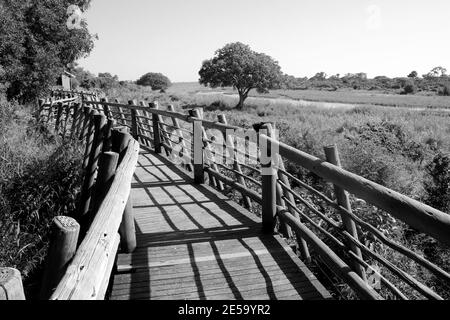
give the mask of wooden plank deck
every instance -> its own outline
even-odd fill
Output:
[[[193,184],[192,178],[176,167],[169,160],[144,149],[140,155],[132,186],[132,196],[135,218],[138,248],[131,254],[118,254],[117,271],[114,275],[110,299],[180,299],[329,299],[330,295],[310,271],[295,255],[288,245],[277,236],[262,234],[260,219],[208,186]]]

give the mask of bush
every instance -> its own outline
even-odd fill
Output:
[[[171,87],[171,82],[168,77],[160,73],[152,73],[150,72],[140,77],[142,78],[138,79],[140,80],[137,80],[136,84],[143,86],[149,86],[154,90],[158,90],[167,89],[170,85]]]
[[[445,96],[450,96],[450,82],[448,82],[443,84],[441,90],[439,92],[440,95]]]
[[[411,81],[407,81],[404,86],[403,89],[403,93],[406,94],[413,94],[417,92],[417,88],[415,84]]]

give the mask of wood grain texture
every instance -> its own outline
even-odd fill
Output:
[[[195,299],[330,299],[330,295],[284,241],[277,236],[261,234],[261,223],[260,219],[209,186],[193,184],[193,174],[175,167],[168,159],[149,151],[143,150],[140,155],[132,184],[132,198],[137,240],[137,249],[132,253],[119,253],[117,263],[117,270],[114,276],[110,298],[114,300],[135,299]]]
[[[108,193],[100,207],[90,228],[79,248],[73,260],[68,267],[66,272],[51,298],[53,300],[93,300],[101,298],[102,291],[104,287],[104,279],[111,265],[111,259],[114,259],[117,246],[117,234],[122,218],[122,214],[129,196],[132,176],[138,159],[139,145],[136,140],[131,140],[128,146],[127,151],[120,164],[116,172],[115,177]]]

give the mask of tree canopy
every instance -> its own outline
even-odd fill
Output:
[[[199,83],[214,88],[231,86],[238,91],[240,99],[237,108],[241,108],[251,89],[255,89],[261,93],[268,92],[268,89],[278,88],[281,84],[283,80],[283,75],[277,61],[265,54],[253,51],[249,46],[239,42],[235,42],[226,45],[222,48],[216,51],[215,55],[212,59],[204,61],[199,72],[200,78]]]
[[[89,7],[90,0],[59,0],[31,1],[1,0],[0,5],[0,91],[6,92],[9,98],[18,98],[22,100],[30,100],[56,83],[57,78],[68,65],[80,58],[85,56],[92,50],[94,37],[88,31],[86,22],[82,19],[76,28],[68,28],[68,16],[67,11],[70,5],[76,5],[83,11]]]
[[[160,73],[155,73],[149,72],[140,77],[141,78],[136,81],[136,84],[143,86],[149,86],[154,90],[164,90],[171,86],[171,82],[169,78],[166,76]]]

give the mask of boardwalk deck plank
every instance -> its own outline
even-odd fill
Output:
[[[296,256],[289,246],[279,236],[265,235],[261,233],[260,218],[242,208],[225,196],[206,185],[195,185],[188,174],[174,166],[170,161],[145,149],[140,155],[137,168],[132,183],[132,197],[137,236],[137,249],[132,254],[119,253],[110,296],[112,300],[135,299],[246,299],[250,300],[267,299],[329,299],[330,295],[311,272]]]

